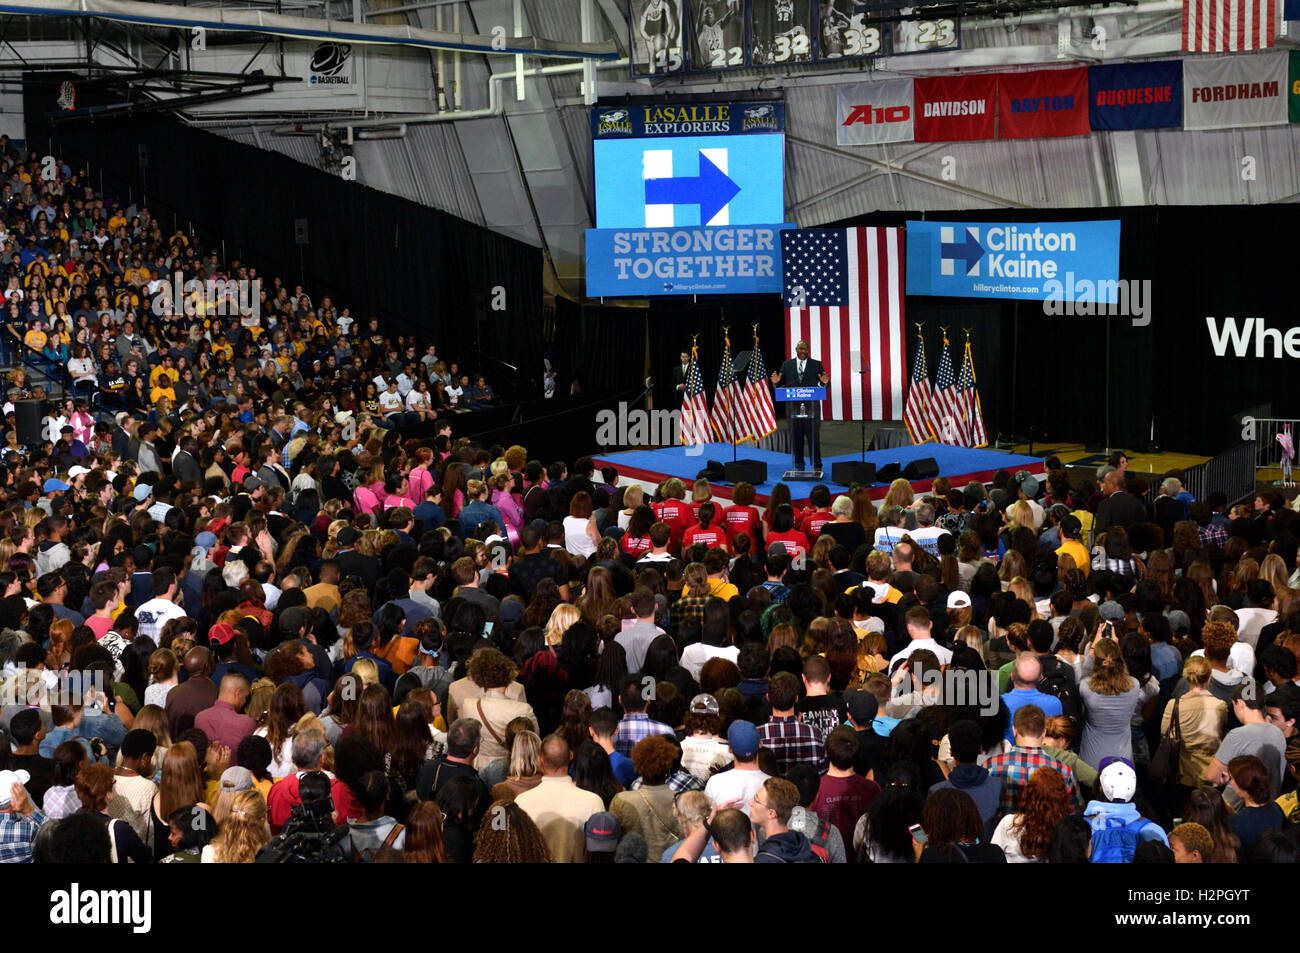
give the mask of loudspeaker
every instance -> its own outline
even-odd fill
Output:
[[[833,462],[831,473],[832,482],[840,485],[849,486],[855,483],[866,485],[874,484],[877,480],[877,471],[876,466],[873,462],[853,461]]]
[[[892,462],[882,466],[877,469],[876,478],[877,482],[884,483],[889,483],[902,476],[902,467],[900,463],[896,462]]]
[[[910,481],[928,479],[933,479],[939,475],[939,467],[935,458],[920,458],[907,464],[903,471],[906,478]]]
[[[749,459],[741,459],[726,463],[724,469],[724,481],[730,483],[747,482],[756,486],[766,482],[767,478],[767,465],[765,461]]]
[[[19,400],[14,403],[15,411],[15,421],[18,443],[30,446],[39,445],[42,441],[42,428],[41,423],[44,415],[41,401],[35,400]]]
[[[708,460],[706,463],[706,467],[697,473],[697,479],[705,479],[711,481],[715,481],[722,480],[724,475],[724,466],[720,461]]]
[[[295,244],[302,245],[309,245],[308,219],[304,218],[298,218],[294,220],[294,232]]]

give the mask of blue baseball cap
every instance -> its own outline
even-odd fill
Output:
[[[746,761],[750,760],[757,754],[760,744],[757,728],[752,722],[739,720],[732,723],[728,729],[728,743],[734,757]]]

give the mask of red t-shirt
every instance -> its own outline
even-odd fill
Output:
[[[672,542],[679,542],[685,529],[695,522],[688,504],[680,500],[669,500],[658,504],[655,508],[656,519],[668,525],[672,532]]]
[[[751,540],[755,545],[751,547],[751,552],[757,552],[757,530],[760,520],[757,508],[750,506],[733,505],[723,511],[722,518],[730,539],[734,539],[737,534],[743,532],[748,535]]]
[[[630,537],[626,532],[620,539],[620,547],[621,551],[634,557],[639,558],[641,554],[649,551],[652,547],[652,543],[648,536],[635,538]]]
[[[807,537],[801,532],[797,530],[792,530],[784,533],[769,533],[765,541],[765,547],[769,551],[774,543],[780,542],[784,544],[788,555],[793,559],[799,556],[806,556],[809,551],[809,545]]]
[[[839,829],[847,844],[851,844],[856,824],[871,802],[880,793],[881,787],[875,782],[855,774],[847,778],[833,777],[829,775],[822,776],[817,796],[810,807],[821,818]]]
[[[828,510],[809,510],[804,513],[799,528],[809,539],[813,539],[820,534],[821,528],[825,524],[833,521],[834,517]]]
[[[728,548],[727,534],[724,528],[716,523],[706,529],[697,524],[684,532],[683,545],[690,546],[701,542],[710,548],[720,547],[724,549]]]

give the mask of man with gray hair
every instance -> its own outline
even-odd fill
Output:
[[[1164,542],[1166,546],[1172,545],[1174,528],[1177,522],[1188,520],[1188,505],[1181,496],[1183,488],[1181,481],[1176,477],[1170,476],[1162,481],[1160,494],[1153,503],[1154,520],[1164,533]]]
[[[929,502],[922,502],[916,509],[917,528],[909,535],[928,553],[938,559],[938,540],[940,536],[949,535],[948,530],[935,525],[936,519],[935,506]]]
[[[489,791],[472,764],[479,753],[482,725],[478,720],[471,718],[457,718],[447,731],[446,752],[442,758],[428,762],[422,767],[417,777],[416,789],[420,800],[434,800],[440,790],[456,777],[465,777],[473,781],[479,793],[475,815],[475,822],[486,810],[490,803]]]
[[[323,768],[328,744],[325,734],[319,730],[309,729],[300,732],[294,736],[291,748],[291,755],[294,771],[274,784],[267,798],[269,824],[273,834],[279,833],[295,807],[302,802],[299,782],[305,774],[320,770],[330,778],[331,795],[335,806],[337,824],[347,823],[359,818],[359,811],[355,810],[356,803],[345,784]]]

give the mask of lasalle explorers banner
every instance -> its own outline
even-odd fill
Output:
[[[1195,130],[1263,126],[1287,123],[1288,119],[1288,56],[1284,51],[1251,55],[1191,58],[1184,62],[1184,129]]]
[[[1088,115],[1088,75],[1085,67],[1063,70],[1041,70],[1019,73],[1008,73],[999,75],[999,139],[1032,138],[1085,135],[1089,134]]]
[[[1095,130],[1120,130],[1179,127],[1182,123],[1183,103],[1183,63],[1179,60],[1157,62],[1106,65],[1092,67],[1089,72],[1089,111],[1091,128]]]
[[[911,142],[914,137],[913,104],[913,80],[909,78],[870,83],[859,83],[837,88],[838,126],[837,142],[841,145],[871,145],[889,142]]]

